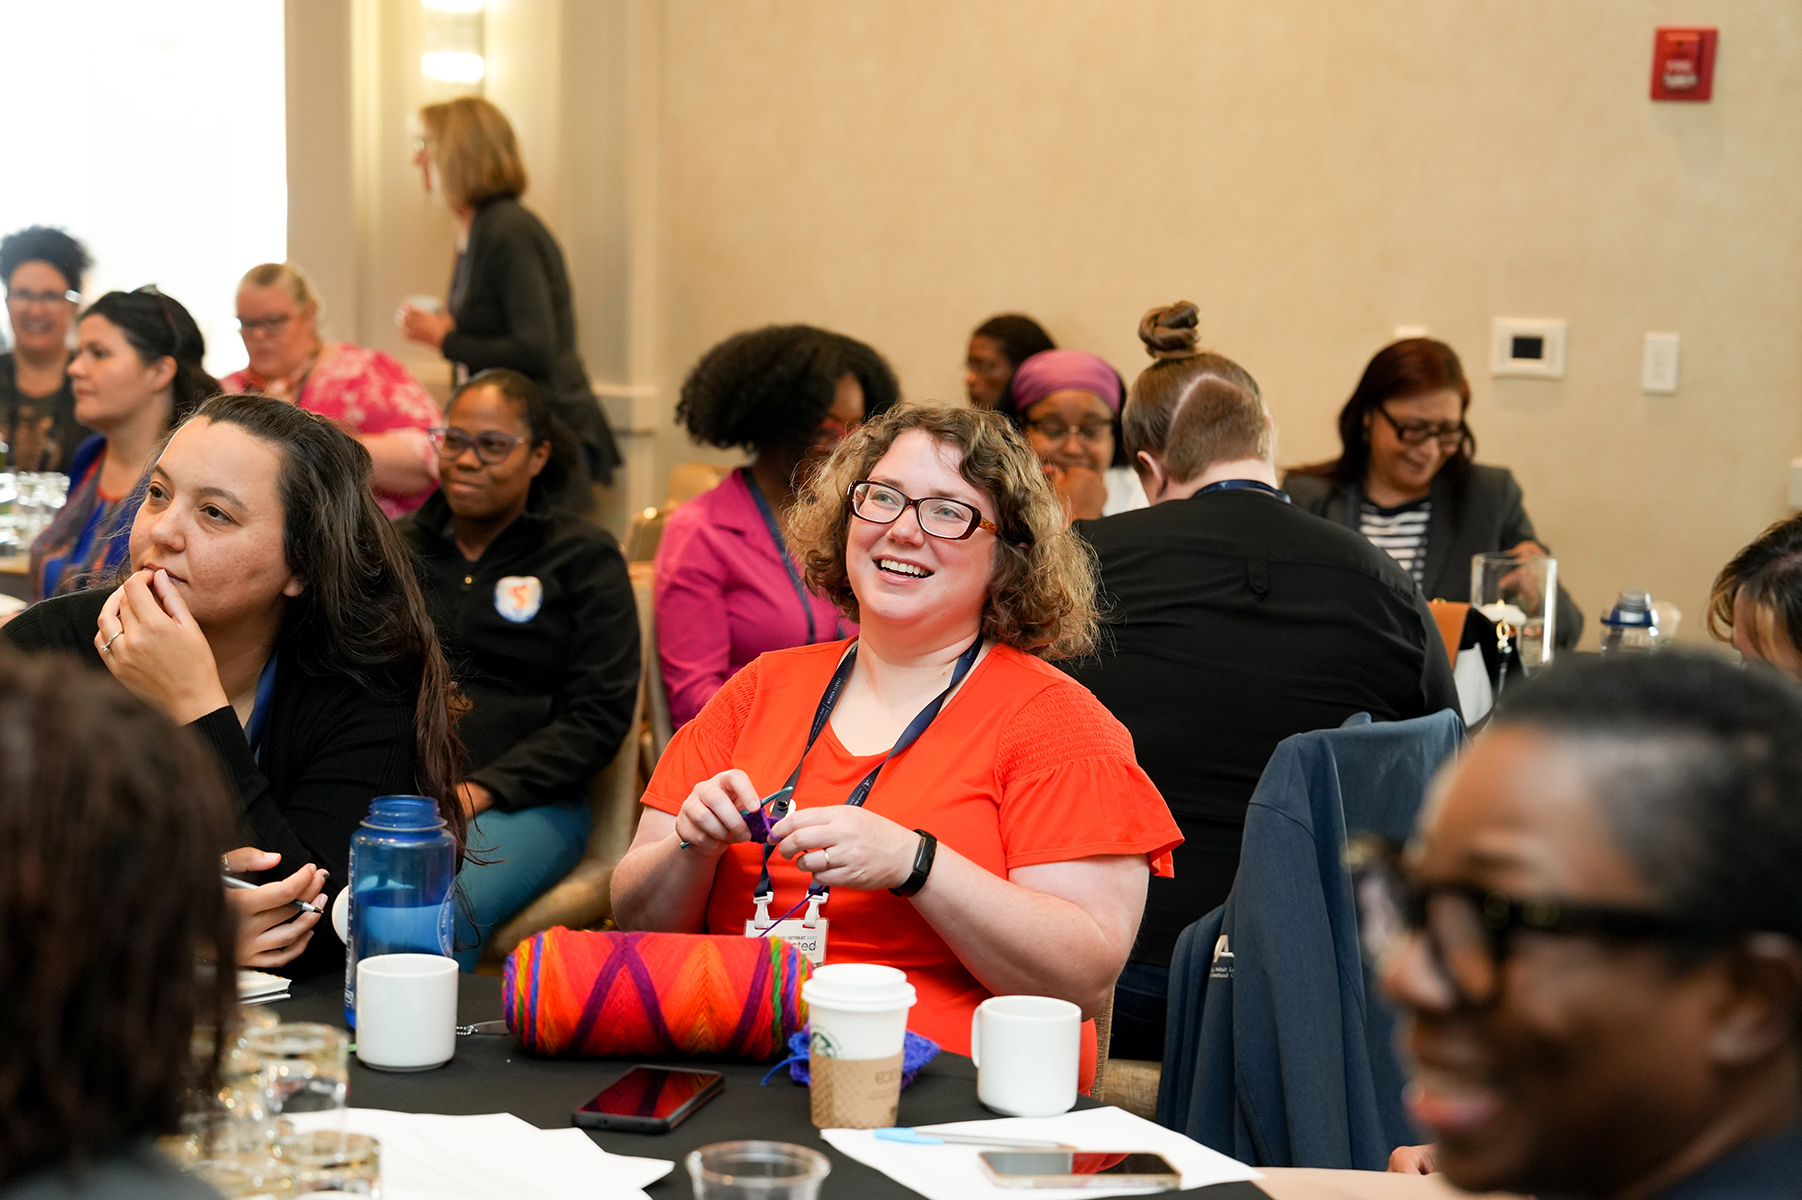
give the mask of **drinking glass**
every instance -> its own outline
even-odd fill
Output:
[[[379,1140],[367,1135],[325,1130],[317,1130],[285,1136],[277,1144],[277,1154],[291,1168],[295,1194],[330,1192],[381,1197]]]
[[[311,1023],[289,1023],[248,1034],[243,1049],[263,1060],[260,1076],[265,1109],[272,1118],[292,1113],[344,1110],[348,1089],[348,1037],[344,1032],[327,1025]]]
[[[773,1141],[733,1141],[704,1146],[688,1154],[686,1162],[696,1200],[815,1200],[823,1180],[832,1168],[824,1155],[806,1147]]]
[[[1522,667],[1531,673],[1553,661],[1555,633],[1557,565],[1556,559],[1538,554],[1517,558],[1503,551],[1474,554],[1471,567],[1471,603],[1505,626],[1518,648]]]

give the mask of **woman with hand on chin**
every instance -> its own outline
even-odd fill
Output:
[[[461,873],[457,958],[473,970],[488,934],[570,871],[580,858],[591,829],[586,782],[617,753],[628,731],[637,692],[640,661],[635,599],[623,557],[612,535],[560,506],[575,473],[573,442],[533,383],[514,371],[483,371],[454,394],[435,435],[442,489],[397,530],[417,553],[421,588],[470,709],[458,726],[470,766],[458,789],[471,823],[471,845],[477,856]]]
[[[461,842],[464,811],[454,800],[455,743],[449,708],[454,689],[404,550],[368,488],[369,454],[329,422],[278,401],[252,396],[221,396],[207,402],[171,436],[155,463],[128,542],[131,573],[122,586],[55,598],[29,609],[4,628],[5,637],[23,651],[67,651],[108,670],[134,695],[203,737],[236,788],[242,818],[256,845],[301,868],[286,883],[233,903],[290,915],[286,900],[320,895],[316,863],[338,888],[346,884],[349,842],[374,796],[393,793],[429,795]],[[292,966],[296,975],[341,969],[342,957],[314,938]],[[274,862],[246,850],[225,866],[264,875]],[[251,937],[250,953],[285,951],[263,928]]]
[[[1031,451],[1000,414],[904,404],[849,435],[808,484],[787,525],[809,583],[861,624],[859,638],[766,653],[733,677],[669,745],[648,788],[639,833],[613,876],[614,915],[622,928],[742,934],[766,863],[774,890],[769,916],[803,906],[811,883],[831,888],[826,962],[877,962],[903,968],[920,996],[909,1026],[959,1053],[968,1053],[971,1013],[988,995],[1021,992],[1068,998],[1090,1016],[1104,1008],[1136,934],[1151,870],[1166,874],[1178,833],[1164,802],[1134,760],[1130,737],[1087,691],[1043,659],[1084,652],[1092,643],[1095,625],[1093,569]],[[744,817],[792,776],[793,805],[758,846]],[[1093,1029],[1085,1033],[1085,1062],[1093,1064]],[[915,741],[902,745],[904,731],[925,722]],[[809,725],[828,716],[811,742]]]

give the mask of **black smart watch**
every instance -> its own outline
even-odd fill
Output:
[[[915,857],[910,875],[899,887],[889,889],[893,895],[905,898],[914,896],[924,885],[932,868],[938,843],[936,837],[923,829],[915,829],[921,840]]]

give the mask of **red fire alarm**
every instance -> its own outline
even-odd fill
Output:
[[[1714,27],[1660,27],[1656,31],[1650,98],[1659,100],[1706,101],[1711,98],[1717,31]]]

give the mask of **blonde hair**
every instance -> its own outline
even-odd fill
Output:
[[[310,278],[299,266],[290,262],[259,264],[245,273],[240,282],[240,287],[280,287],[287,291],[299,309],[305,310],[311,307],[316,317],[323,316],[324,307]]]
[[[496,196],[524,194],[528,180],[513,130],[503,112],[481,97],[461,97],[451,101],[427,105],[420,110],[419,117],[446,201],[454,208],[470,208]]]
[[[1159,454],[1172,481],[1182,483],[1195,478],[1212,463],[1254,458],[1268,460],[1272,457],[1272,425],[1257,383],[1241,366],[1223,356],[1198,349],[1198,310],[1190,301],[1149,310],[1140,322],[1139,335],[1154,363],[1133,382],[1121,419],[1126,452],[1135,459],[1141,450]]]
[[[1066,528],[1063,508],[1030,447],[1003,414],[903,402],[849,434],[805,486],[787,519],[786,534],[803,566],[808,584],[831,600],[851,620],[859,619],[858,601],[849,584],[846,553],[852,515],[847,494],[854,483],[864,479],[900,435],[917,429],[960,452],[959,473],[993,502],[999,528],[980,628],[987,639],[1048,659],[1077,657],[1093,648],[1097,627],[1095,559],[1087,544]]]

